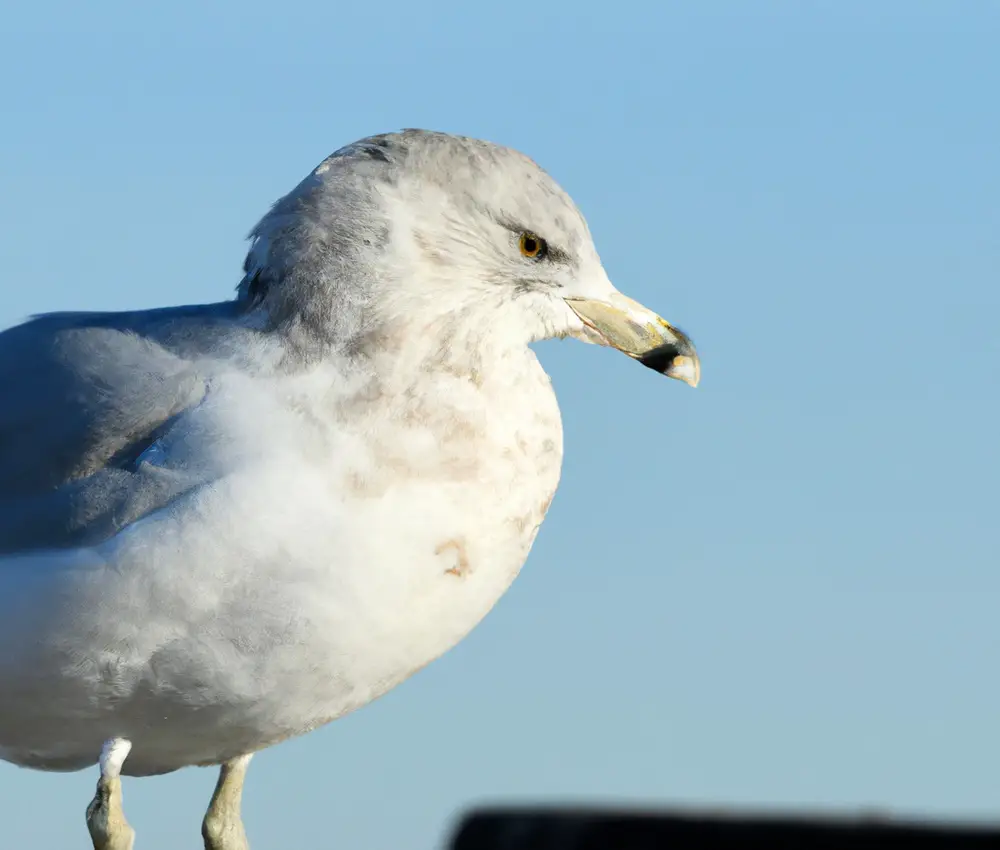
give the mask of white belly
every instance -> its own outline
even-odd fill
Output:
[[[333,475],[307,456],[297,468],[289,457],[246,470],[132,527],[98,550],[37,555],[0,565],[0,578],[20,574],[18,615],[0,624],[0,757],[46,769],[76,769],[94,763],[105,738],[122,735],[134,743],[123,771],[132,774],[165,772],[190,764],[219,762],[310,730],[374,699],[452,647],[482,619],[513,581],[525,560],[558,481],[562,448],[558,412],[546,382],[534,405],[522,406],[521,420],[491,424],[489,462],[463,466],[468,453],[459,440],[425,469],[394,470],[361,451]],[[23,576],[48,576],[29,589]]]

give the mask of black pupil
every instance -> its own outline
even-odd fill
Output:
[[[526,237],[524,241],[524,248],[527,254],[535,254],[538,250],[538,243],[534,238],[530,237]]]

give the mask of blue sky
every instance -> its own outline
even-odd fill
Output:
[[[984,2],[557,2],[535,4],[285,3],[63,3],[16,4],[5,12],[1,50],[0,325],[49,309],[145,307],[228,298],[239,278],[246,233],[265,208],[336,147],[368,133],[414,125],[480,136],[525,150],[556,176],[584,210],[613,281],[690,332],[703,358],[703,385],[693,392],[606,351],[566,341],[538,347],[562,401],[567,452],[562,485],[524,572],[487,620],[458,648],[376,703],[322,730],[259,755],[249,771],[244,816],[255,848],[319,844],[373,850],[439,847],[457,810],[473,802],[586,800],[892,811],[953,818],[996,816],[1000,792],[1000,664],[998,475],[1000,254],[1000,5]],[[43,775],[0,765],[6,843],[84,847],[84,812],[96,774]],[[216,775],[193,768],[167,777],[126,782],[126,808],[143,850],[199,846],[198,826]]]

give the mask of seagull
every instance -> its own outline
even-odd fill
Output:
[[[224,302],[126,312],[68,312],[39,315],[0,335],[0,759],[35,770],[74,771],[99,763],[100,777],[86,819],[95,850],[130,850],[135,835],[122,809],[121,777],[164,774],[188,766],[220,766],[218,782],[201,826],[207,850],[247,850],[239,802],[251,754],[339,718],[389,690],[454,646],[490,611],[523,566],[559,481],[563,449],[560,411],[549,379],[529,346],[539,340],[569,337],[610,347],[659,373],[696,387],[701,371],[695,347],[682,331],[616,289],[608,279],[582,213],[555,180],[523,153],[485,141],[426,130],[406,130],[362,138],[327,157],[255,225],[235,298]]]

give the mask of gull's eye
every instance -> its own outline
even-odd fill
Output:
[[[544,258],[548,250],[546,241],[542,238],[531,232],[523,232],[520,237],[519,244],[522,255],[531,259],[540,259]]]

